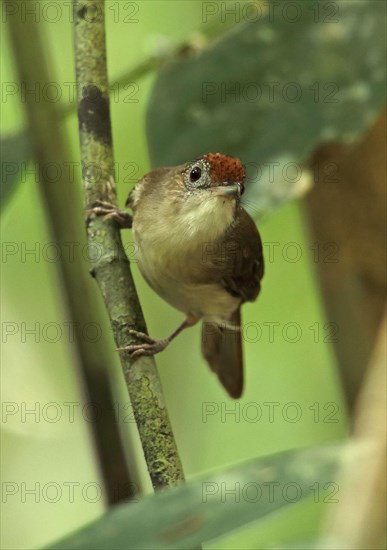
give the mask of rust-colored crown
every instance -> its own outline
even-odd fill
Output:
[[[209,153],[202,158],[210,164],[212,180],[216,182],[230,182],[243,183],[245,178],[245,169],[239,158],[227,156],[220,153]]]

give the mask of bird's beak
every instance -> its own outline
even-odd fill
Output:
[[[239,198],[241,194],[241,185],[238,183],[232,183],[224,182],[223,184],[218,186],[214,187],[211,188],[212,193],[218,196],[232,198]]]

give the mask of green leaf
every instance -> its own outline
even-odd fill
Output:
[[[312,495],[316,496],[316,487],[334,483],[337,468],[342,450],[341,446],[326,446],[316,448],[291,451],[265,458],[256,459],[220,472],[210,473],[176,488],[165,490],[144,498],[138,502],[118,506],[101,519],[66,539],[49,547],[55,550],[63,550],[142,549],[196,549],[204,542],[223,535],[254,520],[266,517],[280,509],[292,505]]]
[[[247,205],[255,212],[271,210],[286,200],[303,193],[312,183],[312,175],[301,166],[321,143],[331,141],[354,142],[374,121],[385,102],[385,61],[384,47],[385,3],[362,0],[339,2],[307,0],[290,4],[283,0],[273,3],[257,21],[242,23],[199,55],[165,65],[160,71],[152,92],[147,114],[147,134],[153,166],[177,165],[210,152],[221,152],[240,157],[247,166]]]
[[[1,176],[0,199],[1,209],[3,209],[8,202],[11,196],[16,189],[18,184],[21,180],[21,175],[25,167],[26,162],[28,161],[32,153],[31,143],[27,132],[23,131],[17,134],[8,136],[2,136],[0,139]]]

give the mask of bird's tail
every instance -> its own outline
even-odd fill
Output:
[[[211,369],[218,375],[219,379],[231,397],[236,399],[241,396],[243,389],[243,359],[241,325],[241,318],[240,307],[232,315],[226,324],[216,324],[212,322],[203,322],[202,331],[202,354],[207,361]]]

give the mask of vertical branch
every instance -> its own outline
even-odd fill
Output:
[[[385,252],[386,242],[385,226],[386,222],[386,183],[385,160],[386,138],[386,111],[384,111],[371,129],[356,147],[328,143],[317,151],[313,160],[314,170],[329,176],[318,184],[306,198],[306,202],[313,234],[321,246],[322,255],[317,265],[328,319],[337,325],[338,337],[334,347],[337,357],[344,390],[350,410],[355,406],[380,322],[383,317],[385,304],[386,256]]]
[[[385,314],[378,331],[376,341],[355,408],[353,441],[359,444],[350,462],[346,464],[340,478],[340,499],[328,516],[324,526],[323,538],[316,547],[328,550],[365,549],[386,549],[386,453],[387,449],[386,434],[386,398],[387,392],[385,363],[386,349],[387,315]]]
[[[102,340],[92,342],[85,339],[83,331],[90,323],[98,324],[102,313],[81,262],[72,261],[62,253],[58,264],[65,292],[65,306],[75,334],[75,354],[79,356],[80,371],[87,399],[97,406],[98,412],[90,426],[106,494],[107,503],[113,504],[133,496],[133,488],[127,467],[126,459],[114,411],[114,403],[108,368],[111,357]],[[62,135],[58,105],[32,93],[26,93],[28,124],[35,156],[39,166],[40,175],[39,179],[40,191],[46,204],[45,210],[53,237],[60,251],[65,251],[68,245],[79,245],[82,250],[85,242],[82,224],[82,214],[77,187],[67,169],[71,156]],[[23,20],[17,0],[9,16],[9,26],[15,58],[21,84],[28,90],[36,90],[37,84],[42,86],[54,79],[47,65],[46,58],[46,47],[42,42],[38,24],[31,17]],[[48,166],[56,166],[61,176],[55,183],[46,176]],[[24,215],[20,209],[20,216]]]
[[[97,165],[99,178],[91,178],[87,169],[83,170],[83,181],[85,208],[91,208],[96,201],[101,200],[116,204],[116,193],[114,181],[114,166],[106,60],[104,0],[75,0],[74,7],[76,71],[77,77],[79,130],[83,167]],[[121,361],[150,477],[155,488],[174,485],[183,479],[183,472],[165,405],[159,378],[153,357],[141,357],[134,361],[128,354],[121,354]],[[131,274],[129,263],[124,251],[119,230],[113,221],[93,216],[87,223],[87,236],[90,248],[98,251],[92,262],[92,272],[102,293],[118,347],[126,345],[131,338],[129,331],[132,327],[145,333],[146,326]]]

